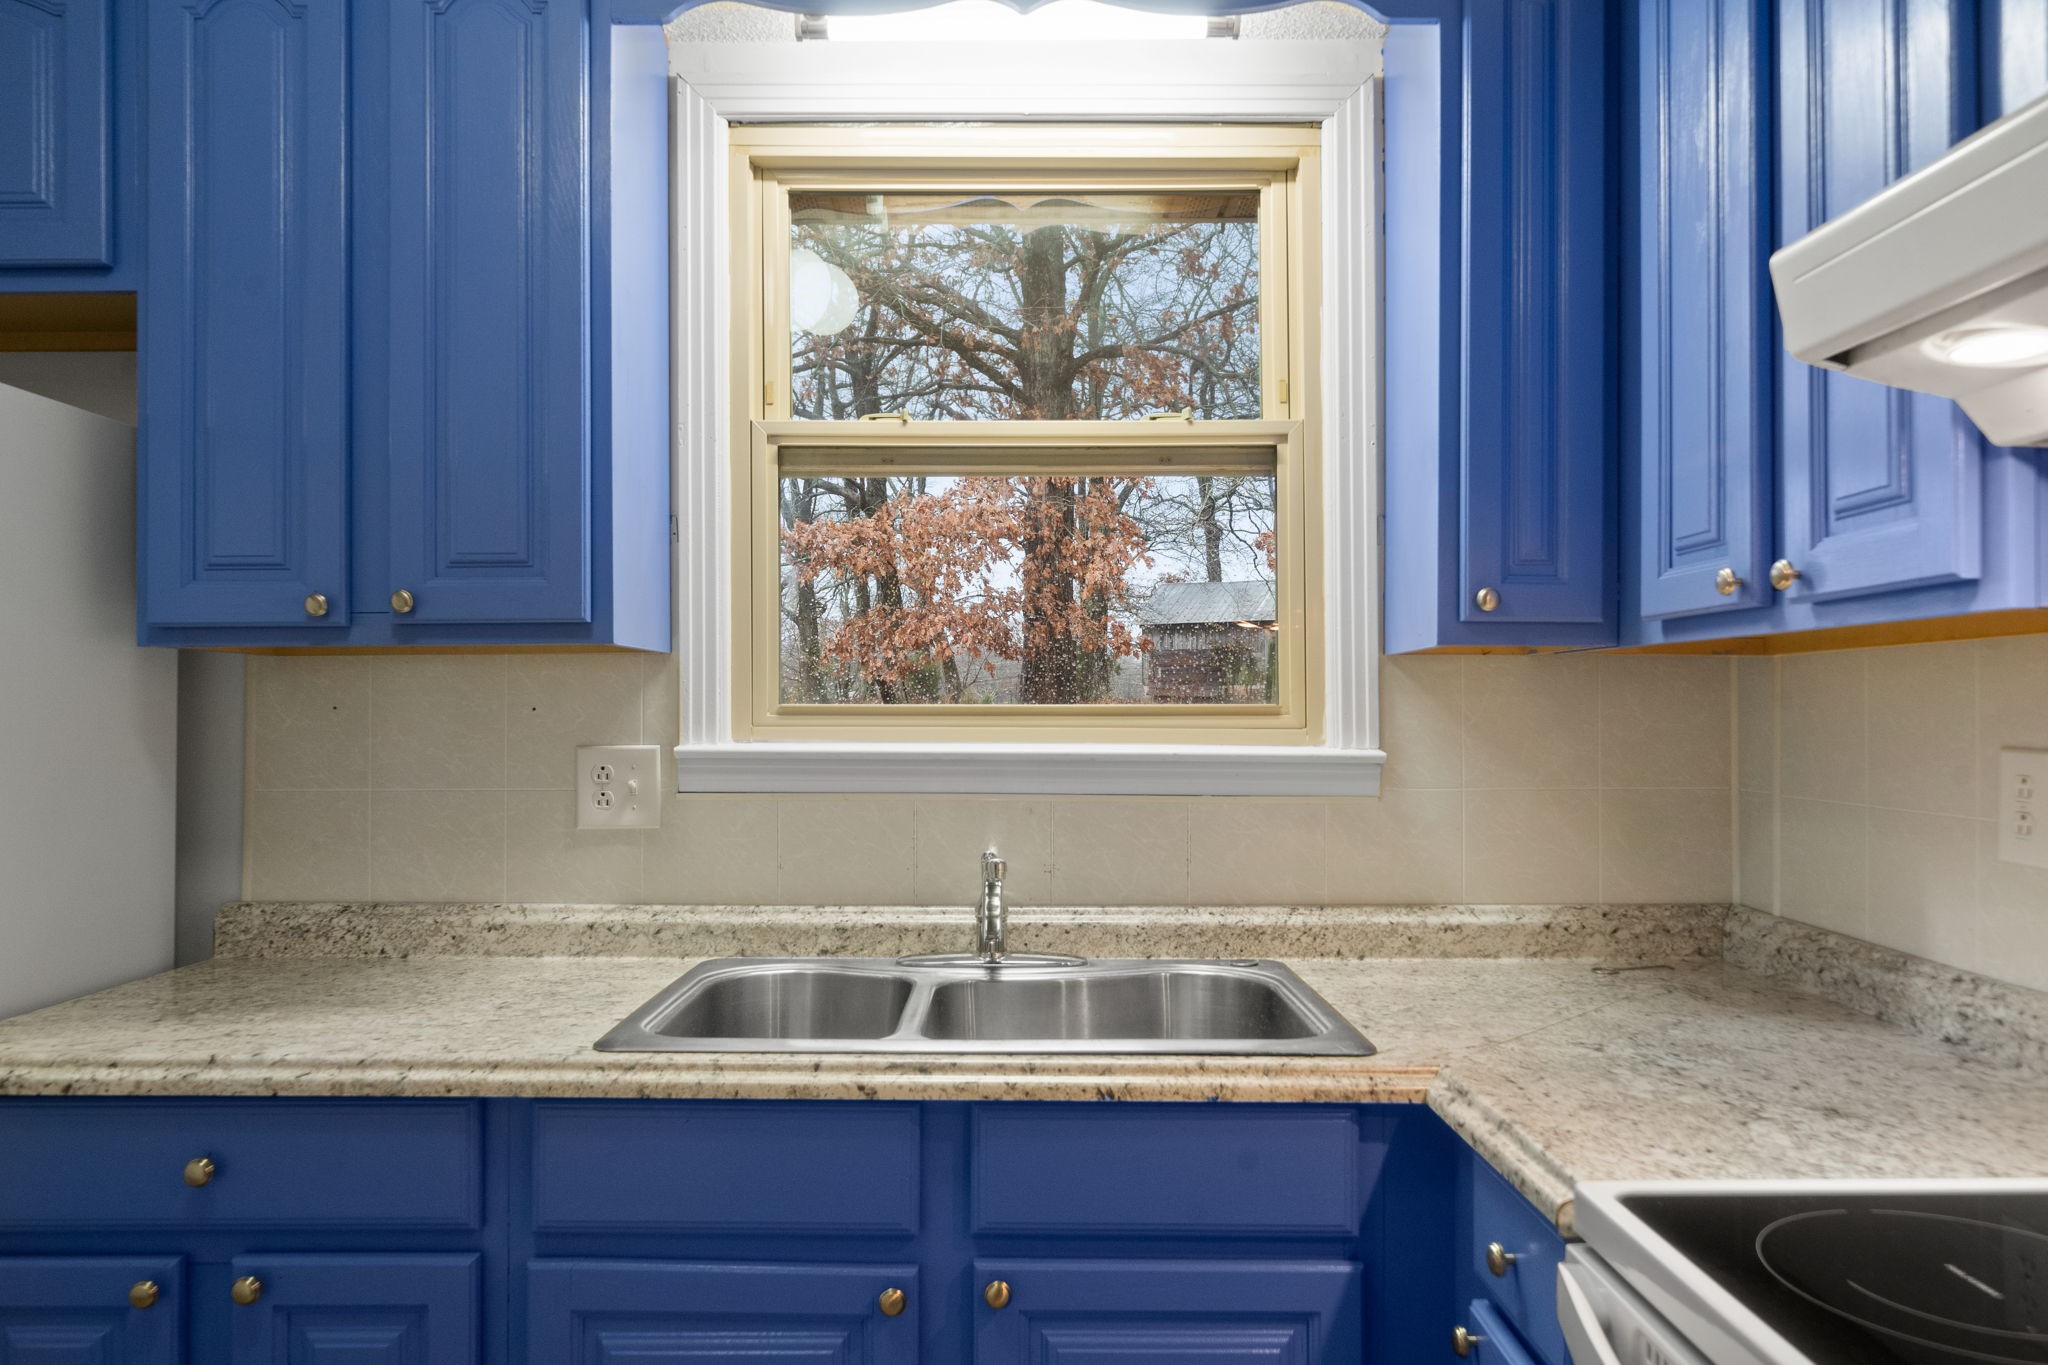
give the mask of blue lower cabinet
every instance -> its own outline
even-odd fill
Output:
[[[480,1258],[476,1255],[329,1254],[325,1255],[248,1255],[233,1259],[231,1365],[475,1365],[479,1358]]]
[[[183,1261],[177,1257],[58,1256],[54,1257],[0,1257],[0,1360],[13,1365],[176,1365],[183,1360]]]
[[[918,1355],[921,1291],[915,1265],[728,1264],[565,1260],[533,1262],[527,1274],[527,1361],[532,1365],[655,1365],[769,1365],[913,1365]]]
[[[1545,1361],[1530,1348],[1493,1304],[1483,1300],[1475,1300],[1469,1305],[1464,1330],[1468,1335],[1461,1341],[1454,1339],[1454,1346],[1464,1344],[1466,1357],[1477,1365],[1546,1365]]]
[[[1538,1356],[1554,1365],[1566,1365],[1567,1352],[1555,1304],[1557,1274],[1566,1246],[1553,1218],[1532,1205],[1494,1169],[1475,1154],[1469,1157],[1459,1200],[1465,1235],[1460,1293],[1473,1293],[1505,1317]]]
[[[1355,1263],[1326,1261],[1050,1260],[977,1260],[973,1365],[1144,1365],[1198,1358],[1206,1365],[1357,1365],[1362,1356],[1362,1268]]]

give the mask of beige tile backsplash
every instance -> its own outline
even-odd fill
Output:
[[[676,742],[676,672],[668,658],[600,655],[261,657],[250,660],[245,892],[254,898],[745,904],[862,903],[968,904],[976,891],[976,855],[993,842],[1006,854],[1016,904],[1727,902],[1734,890],[1731,778],[1735,664],[1726,659],[1535,656],[1395,658],[1383,670],[1386,793],[1378,799],[885,798],[813,796],[668,797],[659,831],[594,833],[574,829],[573,747],[587,743]]]
[[[2001,863],[1996,857],[1996,760],[2000,747],[2048,748],[2048,635],[1739,661],[1737,668],[1738,896],[1743,903],[2030,987],[2048,990],[2048,871]]]

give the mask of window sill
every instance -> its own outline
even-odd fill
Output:
[[[679,746],[675,751],[679,793],[783,793],[1361,797],[1378,795],[1385,756],[1381,750],[1262,746],[1075,745],[758,742]]]

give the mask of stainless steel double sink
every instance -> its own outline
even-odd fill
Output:
[[[1374,1046],[1285,966],[1275,961],[1183,961],[1144,959],[1007,959],[993,965],[965,956],[956,959],[804,958],[721,959],[700,964],[637,1010],[595,1045],[604,1051],[886,1052],[891,1053],[1080,1053],[1250,1055],[1369,1055]]]

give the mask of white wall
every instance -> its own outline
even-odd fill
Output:
[[[140,649],[134,642],[134,429],[13,387],[0,386],[0,635],[0,874],[0,1017],[164,969],[172,961],[175,797],[176,663],[170,651]]]
[[[133,426],[137,421],[137,362],[135,352],[0,352],[0,382]]]
[[[1740,660],[1739,665],[1739,898],[1744,904],[2032,988],[2048,990],[2048,871],[2002,862],[1997,856],[1996,789],[1999,748],[2048,748],[2048,635]]]

